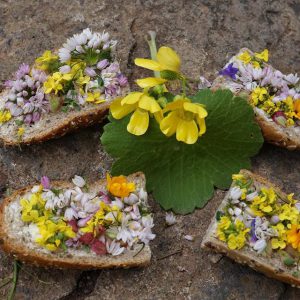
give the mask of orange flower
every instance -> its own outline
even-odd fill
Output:
[[[299,99],[295,101],[294,104],[294,110],[298,118],[300,118],[300,99]]]
[[[291,244],[294,249],[298,249],[299,252],[300,250],[300,225],[291,224],[291,228],[288,232],[287,230],[287,242]]]
[[[108,175],[107,173],[107,190],[114,196],[123,198],[129,196],[130,193],[134,191],[135,191],[135,184],[132,182],[128,182],[126,177],[121,175],[121,176],[114,177],[110,177],[109,173]]]

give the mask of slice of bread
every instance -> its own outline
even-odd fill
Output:
[[[83,250],[69,249],[64,252],[51,252],[40,246],[27,237],[23,230],[24,224],[21,218],[20,212],[21,208],[20,203],[20,199],[30,192],[32,186],[17,191],[1,203],[0,210],[0,245],[3,250],[15,258],[23,262],[45,267],[84,269],[122,268],[147,266],[150,263],[151,255],[150,247],[146,244],[141,251],[142,245],[138,244],[133,249],[116,256],[106,255],[97,255],[92,252],[87,252]],[[129,182],[134,182],[137,188],[141,188],[145,189],[145,176],[141,173],[136,173],[127,177]],[[102,180],[89,184],[89,192],[106,191],[106,180]],[[58,188],[67,188],[72,186],[72,184],[64,181],[52,182],[52,186]]]
[[[218,223],[217,218],[217,214],[215,214],[207,231],[202,241],[201,247],[208,250],[212,250],[216,252],[221,253],[229,257],[235,261],[242,264],[247,265],[255,270],[264,274],[269,277],[285,282],[294,286],[300,287],[300,278],[292,275],[299,266],[289,267],[284,264],[280,256],[276,251],[272,251],[272,255],[259,254],[252,248],[246,244],[241,250],[230,250],[226,243],[218,239],[216,231]],[[267,180],[258,175],[252,173],[243,169],[241,173],[253,179],[254,185],[262,187],[273,188],[278,195],[285,197],[286,195],[278,188]],[[229,202],[231,188],[217,210],[218,212],[222,212]]]
[[[289,149],[290,150],[300,149],[300,127],[296,126],[284,127],[279,125],[275,122],[262,110],[254,106],[255,117],[257,122],[261,128],[264,137],[266,141],[272,144]],[[231,78],[222,76],[218,76],[214,81],[211,88],[214,90],[220,89],[224,89],[228,88],[232,90],[236,95],[244,96],[246,92],[248,98],[250,95],[244,90],[236,91],[230,87],[230,83],[234,82]],[[237,56],[246,51],[251,55],[255,54],[250,50],[246,48],[242,48],[234,57]],[[271,67],[269,64],[264,63],[264,65]],[[228,62],[232,62],[232,57]]]
[[[52,112],[42,115],[40,120],[34,124],[27,126],[24,134],[21,139],[16,135],[19,126],[16,124],[14,118],[0,126],[0,142],[7,146],[27,145],[35,143],[40,143],[51,139],[60,137],[79,128],[87,127],[101,122],[105,117],[108,111],[111,101],[112,100],[107,100],[106,102],[98,104],[91,104],[87,103],[79,110],[74,110],[66,112],[60,111],[54,113]]]

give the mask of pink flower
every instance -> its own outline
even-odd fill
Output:
[[[94,239],[94,234],[91,232],[87,232],[89,233],[86,233],[79,238],[79,241],[84,244],[87,245],[91,245],[93,242],[95,238]]]
[[[41,179],[41,183],[44,189],[50,189],[50,180],[47,176],[43,176]]]
[[[97,254],[98,255],[105,255],[107,253],[106,246],[104,243],[98,240],[94,240],[91,246],[91,250]]]
[[[78,228],[76,220],[72,219],[74,220],[69,221],[68,224],[69,225],[71,226],[73,231],[77,233],[78,232]]]

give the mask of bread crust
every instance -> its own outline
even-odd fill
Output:
[[[60,256],[55,253],[45,253],[34,251],[26,246],[22,241],[13,238],[9,232],[9,224],[5,224],[5,208],[9,206],[9,204],[15,201],[19,201],[20,197],[31,190],[32,186],[29,186],[16,191],[10,196],[4,199],[0,206],[0,247],[11,256],[22,262],[44,267],[66,268],[77,269],[95,269],[118,268],[141,267],[150,265],[151,253],[150,247],[146,245],[142,250],[138,249],[115,257],[106,255],[86,258],[86,257],[75,257],[70,254],[69,256]],[[128,180],[133,181],[143,187],[145,187],[145,179],[144,174],[139,172],[128,176]],[[60,181],[53,181],[51,185],[61,188],[66,188],[71,186],[70,182]],[[100,190],[105,188],[106,180],[101,180],[92,184],[101,186]]]
[[[227,256],[237,262],[241,264],[246,265],[267,276],[268,277],[276,279],[292,285],[293,286],[300,288],[300,279],[291,275],[287,270],[287,267],[279,267],[272,263],[272,258],[270,259],[258,256],[255,252],[246,249],[236,250],[232,250],[228,248],[226,244],[215,237],[214,234],[217,222],[214,214],[210,225],[206,232],[201,244],[201,248],[208,250],[212,250],[216,252],[221,253]],[[250,176],[257,183],[271,187],[278,193],[284,196],[287,196],[280,189],[266,179],[258,175],[246,170],[242,170],[241,173]],[[227,203],[227,194],[218,209],[222,209]]]
[[[255,118],[257,122],[261,128],[265,141],[280,147],[286,148],[289,150],[300,150],[300,130],[298,135],[291,127],[284,127],[277,124],[270,118],[266,116],[265,117],[260,114],[257,108],[254,108]],[[213,83],[211,90],[223,89],[226,88],[226,84],[227,80],[223,76],[219,76]],[[253,52],[247,48],[242,48],[239,53],[246,51],[253,55]],[[236,95],[238,96],[242,93],[238,93]],[[268,66],[269,64],[264,63]],[[249,94],[248,100],[250,96]]]

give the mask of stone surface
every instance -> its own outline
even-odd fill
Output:
[[[299,72],[300,60],[299,54],[300,38],[299,1],[246,1],[230,1],[184,0],[168,1],[161,0],[137,1],[105,0],[93,1],[83,0],[25,1],[1,0],[0,5],[0,59],[1,67],[0,80],[6,80],[21,62],[33,63],[34,58],[45,50],[58,48],[67,37],[89,26],[95,30],[108,30],[114,38],[119,39],[119,56],[123,67],[132,82],[139,76],[149,74],[133,66],[133,58],[147,56],[148,52],[144,37],[148,30],[155,30],[158,35],[158,43],[174,47],[183,58],[183,71],[193,78],[205,74],[212,79],[229,57],[245,46],[257,52],[268,47],[271,52],[271,64],[284,72]],[[89,272],[48,270],[26,266],[20,273],[15,299],[189,299],[299,299],[300,291],[268,278],[225,258],[215,259],[200,249],[201,239],[216,208],[224,195],[224,191],[216,191],[215,196],[205,208],[187,216],[180,216],[176,225],[166,228],[164,224],[164,213],[156,203],[152,202],[156,222],[155,231],[157,238],[153,243],[153,259],[150,267],[143,269],[100,271]],[[18,149],[0,149],[0,188],[7,187],[14,189],[32,183],[45,174],[54,179],[69,179],[75,174],[80,174],[92,179],[103,175],[112,162],[102,149],[99,140],[102,129],[100,125],[44,144]],[[294,191],[299,198],[300,153],[265,145],[253,161],[253,170],[275,182],[286,191]],[[0,280],[12,275],[12,261],[0,251]],[[5,299],[10,285],[0,289],[0,299]],[[186,233],[195,237],[193,243],[182,238]]]

